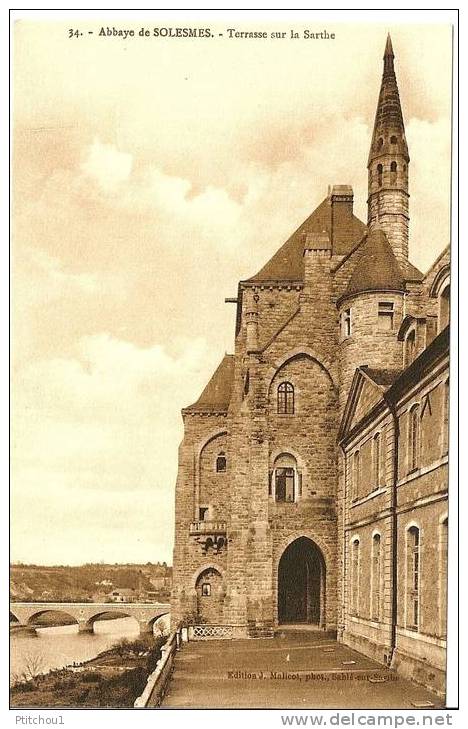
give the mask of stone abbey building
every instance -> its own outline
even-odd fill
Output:
[[[318,630],[337,631],[337,639],[443,694],[445,682],[447,575],[449,260],[448,247],[424,276],[408,259],[409,215],[409,155],[394,66],[390,36],[385,47],[383,75],[368,160],[368,224],[353,215],[353,188],[340,183],[331,187],[326,198],[257,274],[239,283],[234,354],[225,356],[197,401],[183,410],[184,437],[180,447],[176,505],[172,619],[213,626],[213,635],[270,637],[280,624],[313,624]]]

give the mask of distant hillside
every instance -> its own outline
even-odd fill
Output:
[[[157,601],[168,601],[172,580],[172,568],[165,563],[148,563],[144,565],[138,564],[115,564],[111,565],[101,564],[87,564],[80,566],[48,566],[15,564],[10,567],[10,600],[17,601],[106,601],[113,590],[133,590],[135,599]]]

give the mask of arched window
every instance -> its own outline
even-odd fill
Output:
[[[415,329],[412,329],[407,335],[405,339],[404,355],[405,363],[405,367],[407,367],[413,362],[415,358],[416,348],[416,343],[415,341],[416,337],[415,333]]]
[[[372,443],[372,455],[373,477],[373,484],[374,488],[378,488],[380,486],[381,478],[381,437],[379,432],[374,437]]]
[[[294,389],[293,385],[289,382],[283,382],[278,386],[277,395],[277,410],[278,414],[294,414],[295,403],[294,402]]]
[[[360,585],[360,543],[358,538],[354,538],[351,544],[351,577],[350,594],[351,598],[350,603],[350,608],[352,613],[357,615],[359,611]]]
[[[443,330],[449,323],[450,317],[450,284],[447,284],[440,293],[439,298],[439,332]]]
[[[378,140],[377,147],[377,151],[380,151],[382,149],[383,145],[383,141],[384,141],[382,137],[381,136]]]
[[[397,144],[397,137],[394,135],[393,134],[390,138],[390,143],[393,144]]]
[[[447,601],[448,553],[448,519],[446,518],[440,523],[439,546],[439,577],[440,581],[439,594],[439,615],[440,633],[441,637],[446,637],[447,631]]]
[[[284,453],[277,457],[275,461],[273,474],[275,491],[275,501],[282,502],[292,503],[296,501],[297,495],[297,481],[299,480],[296,461],[292,455]]]
[[[397,175],[397,163],[394,161],[392,161],[390,167],[390,181],[391,185],[396,183]]]
[[[216,461],[216,472],[225,472],[227,468],[227,460],[225,454],[222,452],[217,456]]]
[[[420,614],[420,570],[421,566],[420,559],[420,532],[417,526],[412,526],[407,531],[406,552],[406,627],[416,630],[419,628]]]
[[[381,538],[381,534],[374,534],[372,541],[371,589],[371,619],[378,621],[381,619],[381,594],[382,572]]]
[[[383,168],[382,164],[378,164],[377,167],[377,176],[378,186],[380,187],[382,186],[383,174]]]
[[[419,467],[420,445],[420,409],[419,405],[415,405],[409,410],[408,429],[408,463],[410,472],[417,469]]]

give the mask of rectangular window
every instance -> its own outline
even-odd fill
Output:
[[[199,521],[204,521],[208,513],[208,507],[200,507],[199,510]]]
[[[275,473],[276,501],[287,502],[295,502],[295,487],[294,489],[295,476],[293,468],[276,468]]]
[[[201,592],[202,596],[207,597],[211,596],[211,584],[209,583],[202,583],[201,588]]]
[[[419,602],[420,586],[420,540],[419,529],[416,527],[411,527],[407,533],[407,613],[406,617],[407,627],[417,630],[419,627],[419,614],[420,606]]]
[[[389,331],[393,329],[394,315],[394,304],[391,302],[379,302],[378,307],[378,325],[379,329],[385,331]]]
[[[372,543],[372,561],[371,584],[371,618],[377,621],[380,620],[381,590],[381,539],[380,535],[374,535]]]
[[[341,329],[342,327],[342,337],[345,338],[351,336],[351,309],[347,309],[342,312]]]

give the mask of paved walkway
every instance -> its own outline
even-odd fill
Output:
[[[444,703],[431,693],[403,679],[374,661],[318,633],[288,633],[271,640],[223,640],[195,641],[185,645],[177,655],[174,672],[162,707],[195,708],[311,708],[321,709],[344,708],[371,708],[406,709],[442,707]]]

